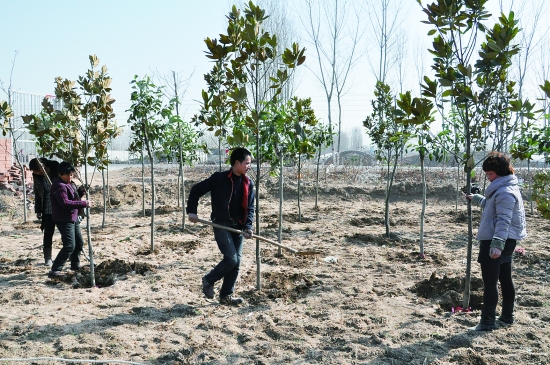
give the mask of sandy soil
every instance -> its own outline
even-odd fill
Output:
[[[140,168],[129,168],[111,172],[110,182],[113,207],[109,209],[102,229],[102,214],[95,208],[90,221],[97,286],[90,289],[89,267],[62,280],[48,280],[41,252],[41,234],[37,221],[22,223],[21,206],[14,209],[2,205],[0,236],[0,365],[24,358],[44,358],[26,362],[34,364],[61,364],[58,358],[101,360],[105,363],[172,364],[550,364],[549,222],[536,214],[528,214],[529,238],[520,243],[526,253],[516,255],[514,267],[517,292],[516,324],[488,333],[467,333],[466,328],[477,324],[483,291],[474,243],[470,311],[452,313],[452,308],[462,305],[462,279],[465,273],[467,249],[465,204],[455,209],[453,185],[444,171],[430,171],[425,234],[425,258],[419,257],[420,184],[416,173],[399,174],[391,204],[392,239],[384,238],[383,211],[383,183],[379,170],[345,170],[323,174],[317,210],[315,204],[313,173],[304,175],[300,223],[297,202],[296,173],[288,171],[283,218],[283,244],[299,250],[319,250],[320,255],[298,256],[285,251],[280,256],[276,247],[261,242],[261,290],[257,289],[256,241],[247,239],[237,292],[246,299],[241,307],[222,306],[202,296],[200,278],[221,259],[210,228],[196,223],[181,230],[182,214],[176,200],[176,169],[167,168],[157,171],[158,192],[156,216],[155,249],[151,250],[150,217],[142,217]],[[276,240],[278,227],[278,182],[271,177],[261,188],[261,235]],[[203,167],[187,171],[187,187],[210,174],[215,167]],[[198,216],[209,219],[209,199],[202,198]],[[92,198],[101,202],[101,187],[93,185]],[[60,235],[55,233],[54,254],[61,248]]]

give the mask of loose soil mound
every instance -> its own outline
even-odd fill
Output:
[[[135,262],[131,264],[119,259],[103,261],[94,268],[95,285],[98,287],[107,287],[113,285],[119,280],[125,280],[128,274],[134,274],[145,275],[146,273],[155,271],[154,267],[146,263]],[[68,275],[61,280],[71,284],[73,288],[88,288],[92,287],[90,268],[89,267],[83,267],[78,271]]]

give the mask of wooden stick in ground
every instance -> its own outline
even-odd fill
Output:
[[[281,244],[277,242],[258,235],[252,234],[252,237],[269,243],[276,246],[287,250],[295,254],[300,255],[311,255],[318,254],[321,252],[315,251],[298,251],[294,249],[287,246]],[[244,233],[240,230],[217,224],[210,221],[208,221],[198,218],[198,222],[218,228],[226,230],[235,233],[242,234]]]

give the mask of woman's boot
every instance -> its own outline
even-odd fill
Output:
[[[495,310],[492,310],[490,314],[488,310],[482,309],[480,323],[474,327],[468,328],[468,330],[473,331],[491,331],[497,328],[495,323],[495,319],[496,315]]]
[[[497,319],[502,322],[508,324],[513,324],[514,322],[514,313],[513,315],[514,307],[514,302],[512,301],[511,303],[507,303],[503,302],[502,307],[502,311],[500,317]]]

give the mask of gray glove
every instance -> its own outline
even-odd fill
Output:
[[[472,204],[474,204],[476,206],[480,206],[481,202],[484,198],[484,196],[479,194],[473,194],[471,197]]]
[[[243,236],[248,239],[252,238],[253,231],[250,229],[246,229],[244,230],[243,231]]]

